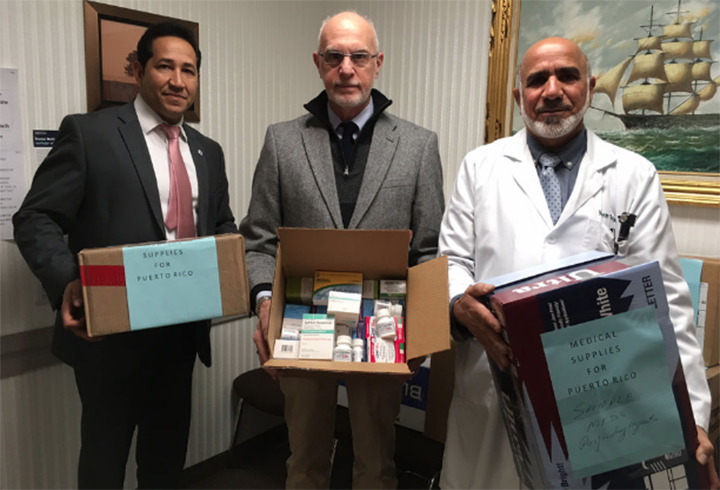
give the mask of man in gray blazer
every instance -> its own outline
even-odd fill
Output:
[[[356,13],[344,12],[326,20],[321,27],[318,51],[312,56],[326,88],[319,96],[304,106],[310,114],[268,128],[264,145],[256,168],[248,214],[239,227],[245,237],[252,303],[260,319],[254,337],[262,364],[268,359],[267,332],[277,241],[276,231],[279,226],[293,227],[355,229],[412,229],[409,258],[410,266],[435,257],[440,223],[444,205],[441,168],[436,134],[384,112],[392,102],[371,87],[379,74],[384,57],[378,48],[377,36],[373,24]],[[280,378],[286,405],[285,413],[292,453],[288,461],[287,488],[329,488],[330,460],[337,392],[337,380],[312,378]],[[346,380],[355,459],[353,474],[353,488],[392,488],[397,486],[394,462],[394,422],[400,407],[401,383],[381,377],[368,376]]]
[[[89,338],[86,329],[77,253],[84,248],[112,246],[237,231],[230,207],[222,147],[183,123],[183,114],[196,97],[201,56],[193,32],[176,24],[164,23],[151,26],[138,42],[138,60],[133,67],[141,91],[133,103],[88,114],[67,116],[62,122],[54,147],[36,172],[31,189],[13,219],[15,241],[31,269],[40,280],[54,308],[59,309],[53,335],[52,353],[73,368],[83,410],[78,479],[79,488],[123,488],[126,464],[134,431],[138,428],[136,456],[139,488],[178,488],[185,460],[190,424],[192,373],[197,355],[209,367],[210,361],[209,321]],[[185,168],[186,195],[175,206],[177,222],[170,220],[174,170]],[[172,141],[183,157],[173,162]]]

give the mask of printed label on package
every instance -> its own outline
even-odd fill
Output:
[[[166,243],[124,248],[123,253],[131,330],[136,330],[219,317],[223,316],[216,244],[213,236],[190,241]]]
[[[684,449],[684,443],[678,411],[672,390],[662,333],[658,325],[654,307],[644,307],[541,335],[574,476],[578,478],[594,475]]]

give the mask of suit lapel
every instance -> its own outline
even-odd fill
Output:
[[[310,123],[300,131],[308,160],[316,182],[327,208],[336,228],[343,229],[343,224],[333,167],[328,130],[320,125]]]
[[[122,123],[118,129],[124,142],[142,185],[147,200],[151,208],[156,223],[164,236],[165,230],[157,182],[154,170],[145,139],[132,102],[120,108],[118,116]]]
[[[510,159],[511,170],[513,178],[517,184],[528,197],[536,210],[549,229],[553,227],[552,218],[550,214],[546,199],[539,180],[533,159],[527,144],[527,138],[526,131],[523,129],[505,143],[504,152],[504,157]]]
[[[185,132],[187,136],[190,149],[195,165],[198,183],[198,211],[197,209],[198,222],[196,228],[198,236],[203,236],[208,234],[208,227],[207,218],[209,205],[208,172],[208,168],[204,148],[197,140],[196,136],[188,126],[184,125]]]
[[[581,166],[579,170],[579,174],[576,181],[576,186],[566,206],[569,215],[573,214],[579,209],[593,196],[603,188],[604,183],[605,169],[616,162],[616,154],[613,148],[595,135],[592,131],[587,130],[587,150],[581,162]],[[564,209],[563,214],[566,214]]]
[[[352,217],[348,229],[355,229],[368,210],[378,192],[392,162],[398,143],[398,138],[394,133],[396,125],[390,118],[381,116],[375,124],[372,140],[360,190]]]

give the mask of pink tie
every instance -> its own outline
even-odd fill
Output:
[[[170,189],[167,213],[165,222],[168,230],[176,230],[176,239],[196,237],[192,201],[192,190],[186,167],[182,157],[179,145],[179,137],[180,127],[162,124],[161,127],[168,137],[168,148],[170,160]]]

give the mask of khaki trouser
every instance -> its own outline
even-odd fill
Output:
[[[329,489],[331,471],[330,458],[331,457],[338,383],[335,379],[313,378],[290,378],[282,377],[279,384],[285,396],[285,417],[288,428],[291,455],[287,462],[288,475],[286,489]],[[363,376],[346,380],[354,454],[353,477],[353,489],[367,488],[382,489],[397,488],[397,483],[394,460],[395,440],[394,423],[399,413],[402,383],[396,380],[380,376]]]

